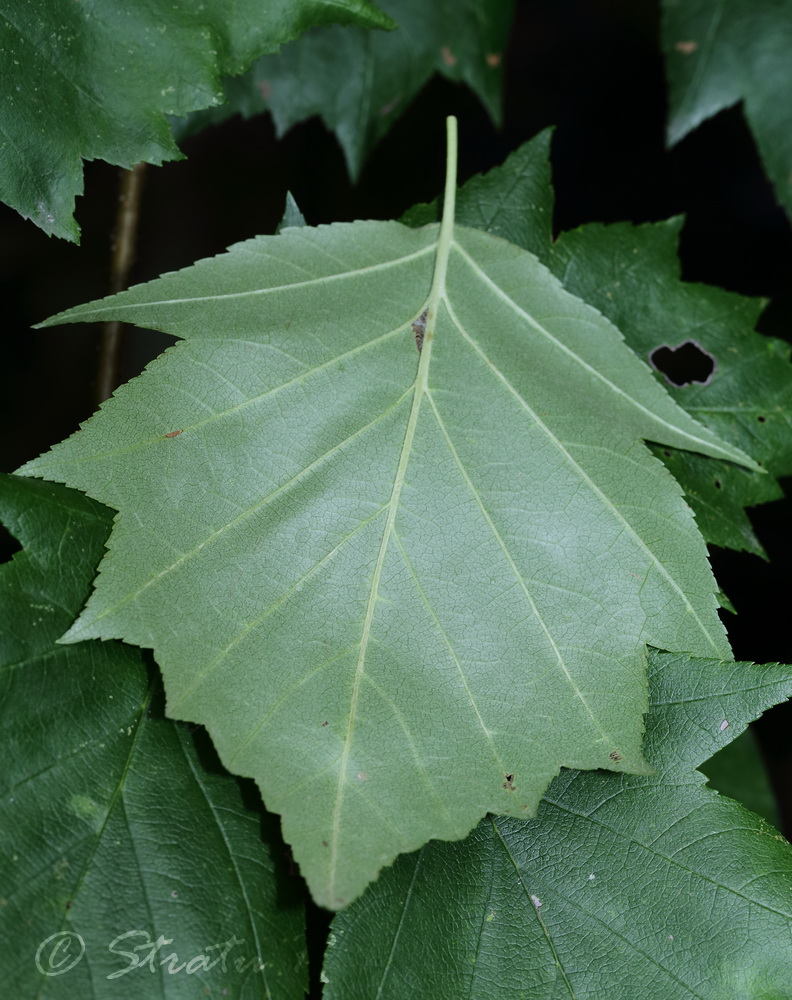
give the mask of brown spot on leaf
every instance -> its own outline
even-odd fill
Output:
[[[698,49],[698,43],[694,41],[681,41],[674,44],[674,49],[684,55],[691,55]]]
[[[514,791],[515,787],[513,783],[514,774],[506,774],[504,783],[502,785],[503,788],[509,791]]]
[[[171,432],[166,433],[164,436],[166,438],[172,438],[179,435],[183,433],[183,429],[179,429]]]
[[[448,46],[443,46],[441,50],[441,56],[446,66],[453,67],[457,62],[457,58]]]
[[[608,755],[611,760],[615,762],[619,762],[623,760],[623,755],[615,750]]]
[[[490,53],[485,56],[485,60],[488,66],[492,68],[496,68],[500,65],[502,61],[502,57],[501,53]]]
[[[426,308],[417,319],[412,324],[412,328],[415,338],[417,348],[419,353],[421,352],[425,334],[428,311]]]
[[[329,725],[328,721],[326,721],[322,723],[322,727],[325,727]]]

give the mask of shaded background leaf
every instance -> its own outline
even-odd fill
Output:
[[[502,65],[514,8],[514,0],[379,0],[378,5],[399,26],[392,32],[372,32],[356,27],[325,27],[314,29],[276,55],[260,58],[245,76],[226,81],[226,102],[220,107],[193,115],[186,121],[173,123],[177,140],[238,113],[248,117],[270,109],[280,136],[296,124],[317,114],[337,136],[353,180],[359,176],[366,155],[404,112],[421,89],[436,71],[453,81],[465,83],[477,94],[495,123],[501,123]],[[405,169],[421,157],[420,148],[405,149]]]
[[[261,811],[255,789],[222,772],[205,737],[161,716],[161,693],[139,650],[117,643],[54,644],[83,603],[111,526],[112,513],[81,494],[52,484],[2,475],[0,479],[0,515],[26,548],[0,569],[0,689],[4,759],[0,791],[0,919],[4,945],[0,959],[0,978],[7,996],[96,1000],[121,997],[194,998],[197,991],[228,992],[241,999],[301,1000],[307,980],[301,884],[289,871],[273,820]],[[86,952],[72,969],[67,966],[80,955],[80,937]]]
[[[119,4],[113,0],[100,0],[92,4],[55,0],[42,4],[29,0],[3,0],[0,17],[0,198],[49,233],[76,241],[80,232],[73,217],[75,196],[82,192],[82,160],[99,158],[128,168],[140,160],[157,164],[180,157],[165,114],[179,115],[223,101],[222,75],[240,73],[262,52],[272,52],[311,26],[331,22],[357,23],[372,27],[391,27],[393,23],[368,0],[277,0],[262,5],[258,0],[205,0],[200,4],[149,0],[144,4]]]
[[[333,922],[324,970],[325,1000],[343,1000],[350,996],[454,1000],[460,997],[532,1000],[596,996],[632,1000],[638,995],[661,1000],[772,1000],[792,997],[789,972],[792,941],[792,847],[763,820],[703,786],[704,777],[691,769],[744,730],[748,721],[792,692],[792,668],[698,660],[650,652],[650,712],[647,717],[646,754],[658,770],[651,776],[564,772],[551,785],[535,821],[487,817],[463,844],[431,843],[415,854],[403,857]]]
[[[663,40],[669,89],[668,140],[675,144],[704,120],[740,101],[778,199],[792,214],[792,67],[789,60],[792,47],[792,7],[784,0],[696,0],[682,3],[677,0],[663,0]]]
[[[780,816],[768,775],[753,732],[749,729],[725,746],[698,769],[708,777],[708,786],[737,801],[778,828],[780,824]]]

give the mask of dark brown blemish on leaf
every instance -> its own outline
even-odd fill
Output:
[[[322,727],[325,727],[329,725],[328,721],[326,721],[322,723]]]
[[[767,422],[766,421],[766,417],[762,415],[758,415],[757,417],[757,421],[761,423]]]
[[[719,490],[722,488],[722,484],[720,480],[715,478],[714,483],[714,487]]]
[[[425,334],[428,313],[428,309],[425,309],[417,319],[412,324],[412,328],[415,338],[417,348],[419,353],[421,352]]]
[[[324,840],[321,842],[323,847],[328,847],[328,842]]]
[[[681,41],[674,44],[674,49],[684,55],[689,55],[694,53],[698,47],[698,43],[694,41]]]
[[[179,435],[183,433],[183,429],[179,429],[165,434],[163,438],[172,438]]]
[[[623,760],[623,755],[615,750],[608,755],[611,760],[615,762],[619,762]]]
[[[648,359],[651,366],[657,371],[661,373],[670,385],[679,388],[693,384],[706,385],[710,383],[717,367],[716,358],[696,341],[689,339],[674,347],[667,344],[660,345],[649,353]]]
[[[454,55],[449,46],[443,46],[441,50],[441,56],[446,66],[453,67],[457,62],[457,57]]]
[[[485,60],[488,66],[492,68],[496,68],[500,65],[502,61],[502,57],[501,53],[490,53],[485,56]]]
[[[505,779],[506,779],[502,785],[503,788],[509,791],[514,791],[515,787],[513,783],[514,774],[505,774]]]

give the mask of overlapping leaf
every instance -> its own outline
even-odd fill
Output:
[[[782,0],[663,0],[663,46],[665,51],[670,103],[668,130],[669,142],[675,143],[706,119],[740,101],[779,201],[792,213],[792,72],[789,54],[792,49],[792,6]]]
[[[0,513],[26,548],[0,570],[0,696],[4,761],[0,801],[0,928],[4,946],[0,955],[0,976],[5,996],[92,1000],[149,997],[186,1000],[202,992],[239,997],[301,1000],[306,985],[300,882],[288,878],[271,822],[245,807],[235,778],[204,768],[187,727],[161,718],[152,700],[160,686],[149,679],[139,651],[117,643],[54,644],[84,600],[110,528],[111,513],[80,494],[55,485],[5,476],[0,479]]]
[[[642,771],[643,643],[705,655],[728,655],[702,539],[673,479],[642,443],[642,437],[739,461],[748,461],[679,409],[601,315],[570,295],[532,255],[484,233],[454,227],[450,210],[440,230],[374,222],[294,229],[238,245],[220,257],[59,317],[82,321],[117,316],[186,338],[113,398],[81,431],[24,470],[74,485],[120,511],[93,597],[67,638],[118,637],[154,649],[165,676],[169,715],[205,723],[227,768],[256,778],[269,808],[282,814],[284,832],[318,902],[342,907],[387,863],[431,838],[460,839],[487,811],[530,816],[559,766]]]
[[[478,95],[495,123],[500,121],[503,56],[512,17],[514,0],[378,0],[378,5],[399,25],[393,32],[371,32],[357,27],[322,27],[311,31],[276,55],[260,58],[247,75],[226,82],[227,101],[220,107],[194,115],[188,122],[175,122],[177,138],[237,113],[249,116],[271,109],[279,136],[303,120],[318,114],[339,139],[352,178],[357,177],[369,150],[381,139],[435,72],[468,85]]]
[[[99,158],[128,167],[141,160],[156,163],[180,157],[165,114],[182,115],[223,101],[222,75],[241,73],[261,54],[270,53],[311,26],[336,22],[391,28],[393,23],[369,0],[279,0],[263,4],[258,0],[204,0],[200,5],[184,0],[151,0],[133,4],[104,0],[89,3],[60,0],[38,3],[28,0],[2,0],[0,14],[0,197],[48,233],[76,240],[79,232],[73,217],[74,199],[82,190],[82,160]]]
[[[593,305],[617,325],[632,348],[645,360],[663,343],[675,347],[691,339],[715,358],[716,370],[708,384],[692,384],[679,388],[666,384],[678,404],[725,439],[741,447],[772,476],[667,447],[655,450],[682,486],[707,542],[764,555],[743,508],[781,497],[775,477],[792,473],[792,369],[789,344],[754,333],[762,302],[702,284],[681,281],[676,247],[681,220],[649,225],[586,225],[551,242],[553,199],[548,158],[550,131],[521,146],[502,166],[468,182],[459,192],[457,214],[459,221],[503,237],[535,253],[561,279],[567,289]],[[420,205],[406,214],[404,222],[418,226],[437,219],[437,205]]]
[[[749,729],[720,750],[699,768],[708,780],[708,786],[737,801],[751,811],[761,816],[777,828],[781,828],[781,819],[767,767],[754,732]]]
[[[423,1000],[558,1000],[562,998],[607,997],[611,1000],[753,1000],[792,997],[792,847],[765,821],[703,787],[704,777],[692,769],[739,733],[764,708],[792,693],[792,668],[706,661],[654,652],[650,655],[651,710],[647,718],[646,754],[658,771],[652,776],[564,773],[551,785],[535,821],[487,817],[463,844],[430,843],[415,855],[403,857],[334,922],[324,968],[325,1000],[344,1000],[352,996]]]

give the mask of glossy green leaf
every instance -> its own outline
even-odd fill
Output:
[[[334,920],[324,968],[325,1000],[344,1000],[352,996],[420,1000],[555,1000],[590,997],[612,1000],[781,1000],[792,996],[792,848],[772,827],[737,804],[704,787],[704,776],[692,769],[738,734],[760,711],[792,692],[792,668],[708,661],[651,652],[649,673],[651,700],[644,748],[658,773],[648,776],[564,772],[550,787],[534,821],[487,817],[463,844],[431,843],[415,854],[400,858],[360,899]]]
[[[226,767],[257,780],[268,808],[282,814],[284,833],[318,902],[336,908],[350,901],[392,858],[433,838],[461,839],[486,811],[530,816],[559,766],[644,771],[640,746],[645,705],[643,645],[729,656],[702,539],[676,484],[640,438],[748,462],[677,407],[604,317],[575,298],[530,254],[485,233],[453,226],[453,184],[443,225],[412,230],[397,223],[371,222],[296,229],[238,244],[226,254],[103,301],[72,309],[54,320],[125,319],[186,338],[110,401],[82,430],[23,470],[78,487],[120,511],[92,598],[67,638],[119,637],[154,650],[165,677],[169,715],[206,724]]]
[[[139,650],[116,643],[54,644],[83,603],[111,524],[111,512],[78,493],[56,485],[6,476],[0,478],[0,515],[26,548],[0,569],[0,719],[4,764],[0,781],[0,977],[4,996],[48,1000],[111,1000],[141,997],[186,1000],[202,995],[301,1000],[307,980],[300,882],[288,876],[272,821],[257,808],[255,788],[243,789],[198,747],[187,726],[161,718],[159,687],[148,675]]]
[[[178,139],[238,112],[247,117],[270,109],[280,136],[298,123],[317,114],[338,137],[352,178],[358,177],[366,155],[398,119],[434,73],[465,83],[478,95],[495,123],[500,123],[504,56],[515,0],[378,0],[378,4],[399,26],[393,32],[370,32],[361,28],[331,26],[314,29],[276,55],[262,57],[245,76],[226,81],[226,104],[195,115],[189,121],[173,123]],[[420,156],[417,150],[405,150],[405,169]]]
[[[663,44],[669,88],[668,138],[670,143],[676,143],[704,120],[740,101],[779,201],[792,213],[792,67],[790,61],[792,46],[792,6],[784,0],[663,0]]]
[[[368,0],[234,0],[204,0],[199,4],[181,0],[147,0],[131,4],[108,0],[47,0],[0,0],[0,198],[49,233],[76,241],[80,232],[73,218],[75,196],[82,192],[82,160],[99,158],[128,168],[140,160],[158,164],[180,156],[165,114],[182,115],[223,101],[222,74],[242,73],[259,55],[272,52],[313,25],[341,22],[374,27],[392,27],[392,22]]]
[[[775,477],[792,473],[792,369],[789,344],[753,331],[763,303],[709,286],[681,281],[676,249],[681,221],[676,219],[654,225],[586,225],[551,242],[553,199],[548,158],[550,134],[548,130],[522,146],[500,167],[469,181],[458,194],[457,220],[500,236],[537,254],[571,292],[597,308],[620,329],[629,345],[648,362],[651,353],[663,343],[675,348],[691,339],[714,357],[717,366],[710,383],[676,387],[657,375],[677,402],[694,417],[750,455],[772,475],[670,448],[654,449],[684,489],[702,534],[709,543],[764,554],[743,509],[782,496]],[[403,218],[407,224],[420,225],[437,219],[437,204],[412,208]]]

